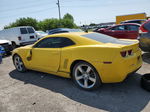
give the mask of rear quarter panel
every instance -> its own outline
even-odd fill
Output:
[[[77,46],[79,47],[66,48],[62,49],[61,61],[60,64],[60,71],[69,72],[70,72],[70,68],[72,63],[77,60],[82,60],[87,62],[91,64],[97,69],[99,69],[101,65],[104,61],[109,62],[109,61],[111,62],[113,61],[115,57],[117,52],[120,50],[115,48],[104,47],[88,46]]]

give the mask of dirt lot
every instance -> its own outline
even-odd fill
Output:
[[[115,84],[105,84],[98,90],[90,92],[84,91],[76,87],[71,80],[43,73],[33,71],[29,71],[25,73],[18,73],[15,69],[12,63],[11,57],[4,58],[3,62],[0,66],[0,112],[101,112],[105,111],[114,112],[139,112],[141,111],[146,112],[150,112],[150,92],[143,90],[140,86],[140,78],[142,74],[150,72],[150,54],[144,52],[143,57],[144,62],[142,68],[136,73],[129,76],[124,82]]]

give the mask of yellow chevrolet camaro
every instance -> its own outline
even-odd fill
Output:
[[[88,33],[83,32],[77,33],[63,33],[59,34],[49,35],[43,38],[38,41],[33,45],[18,48],[13,51],[13,61],[16,68],[19,72],[24,72],[28,69],[39,71],[56,75],[68,78],[72,78],[74,80],[75,84],[84,89],[89,90],[94,89],[98,87],[103,83],[111,83],[120,82],[124,80],[127,76],[129,74],[136,71],[141,67],[142,63],[141,55],[141,51],[138,46],[139,45],[138,41],[134,40],[122,40],[118,39],[105,35],[97,33],[92,32]]]

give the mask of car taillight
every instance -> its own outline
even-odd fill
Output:
[[[122,57],[126,57],[127,55],[127,51],[124,51],[120,52],[120,53]]]
[[[146,32],[148,32],[148,30],[147,30],[142,26],[144,25],[142,25],[139,30],[139,33]]]
[[[132,50],[128,50],[128,55],[132,55]]]
[[[127,50],[129,51],[121,51],[120,53],[122,57],[131,56],[132,54],[132,50]]]
[[[21,40],[21,37],[19,35],[18,40]]]

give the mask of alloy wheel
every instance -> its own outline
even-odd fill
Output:
[[[75,79],[79,86],[86,89],[90,89],[90,88],[94,87],[94,86],[96,82],[96,77],[97,79],[96,74],[94,70],[90,65],[86,64],[81,64],[77,66],[75,70]]]

